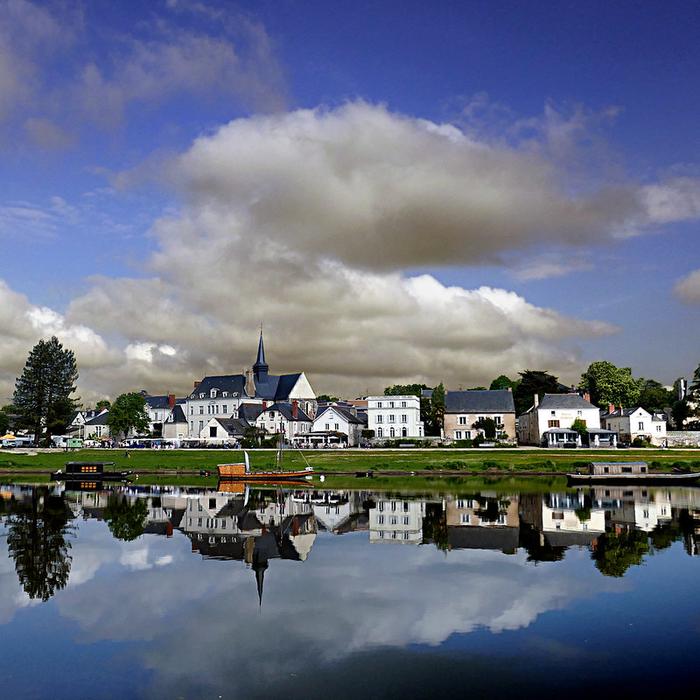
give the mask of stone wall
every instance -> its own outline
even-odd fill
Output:
[[[700,447],[700,431],[668,431],[666,436],[668,447]]]

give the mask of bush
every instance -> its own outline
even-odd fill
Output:
[[[647,448],[651,446],[651,442],[647,439],[641,437],[637,437],[632,441],[631,446],[635,448]]]

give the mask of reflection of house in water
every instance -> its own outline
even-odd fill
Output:
[[[381,495],[377,495],[373,504],[369,509],[369,537],[370,543],[385,542],[397,542],[413,544],[420,544],[423,539],[423,520],[426,514],[426,502],[422,500],[408,500],[404,498]]]
[[[598,506],[605,509],[607,529],[624,528],[635,528],[646,532],[650,532],[672,520],[671,494],[669,490],[661,489],[610,487],[598,487],[591,490],[591,497]]]
[[[300,494],[310,502],[317,522],[320,528],[337,535],[355,531],[367,530],[369,526],[367,512],[364,506],[366,494],[358,491],[323,491]]]
[[[446,497],[447,544],[449,549],[495,549],[512,555],[517,550],[519,539],[519,520],[517,495],[501,498],[477,495],[473,496]]]
[[[248,504],[243,496],[232,497],[221,493],[211,492],[201,496],[188,499],[187,508],[181,522],[181,529],[191,540],[193,552],[199,552],[203,557],[245,561],[255,572],[259,598],[261,602],[264,576],[269,560],[274,558],[302,561],[306,560],[315,540],[317,528],[311,505],[289,494],[268,501],[262,491],[252,503]]]

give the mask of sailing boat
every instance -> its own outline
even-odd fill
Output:
[[[303,470],[293,471],[284,471],[280,469],[272,471],[261,471],[251,472],[249,458],[247,451],[244,454],[244,463],[221,464],[217,466],[219,479],[223,480],[272,483],[284,481],[299,481],[305,479],[313,474],[313,468],[309,466]],[[278,467],[281,465],[281,443],[278,452],[277,463]]]

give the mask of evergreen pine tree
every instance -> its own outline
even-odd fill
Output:
[[[65,429],[76,406],[76,401],[70,397],[75,390],[75,383],[79,377],[74,352],[64,347],[55,336],[48,341],[40,340],[30,352],[22,374],[16,381],[13,403],[23,425],[34,430],[35,439],[39,444],[45,431],[45,443],[49,444],[52,433],[61,432]]]

